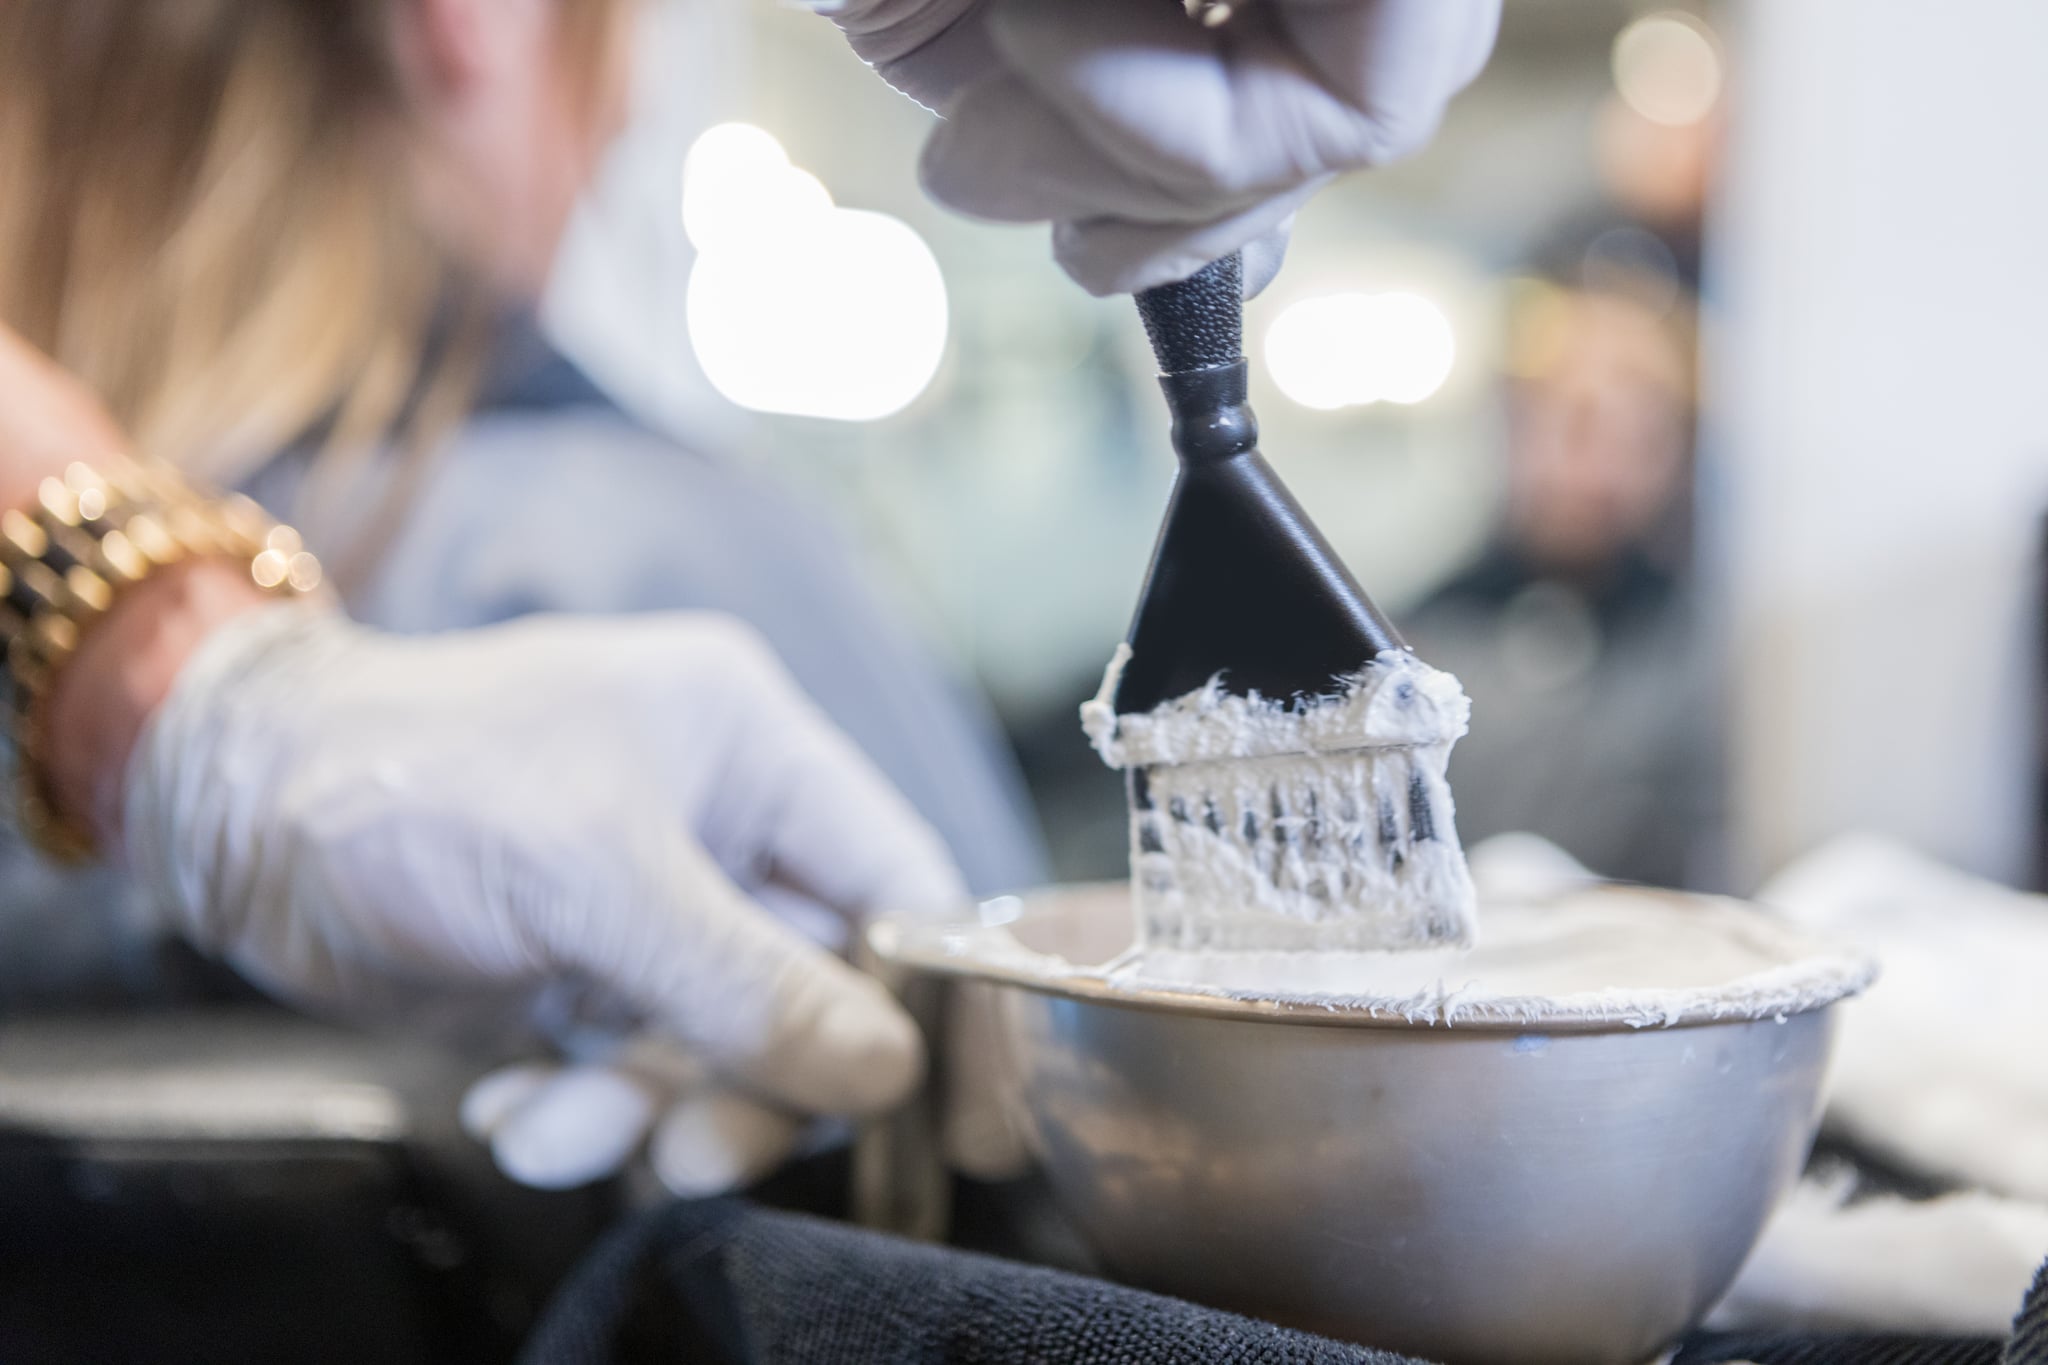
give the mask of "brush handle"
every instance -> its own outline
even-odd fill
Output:
[[[1243,354],[1241,260],[1234,252],[1179,282],[1140,292],[1135,300],[1159,363],[1180,470],[1129,637],[1133,652],[1113,701],[1119,714],[1147,711],[1220,675],[1227,690],[1276,698],[1327,693],[1335,679],[1404,644],[1257,450],[1258,425],[1247,399],[1248,364]],[[1145,804],[1141,783],[1133,788],[1134,804]]]
[[[1255,450],[1258,438],[1257,420],[1247,402],[1248,368],[1242,350],[1241,257],[1233,252],[1183,280],[1140,292],[1135,301],[1160,367],[1160,383],[1171,413],[1173,447],[1184,462],[1204,463]]]
[[[1242,361],[1242,269],[1240,253],[1232,252],[1185,279],[1140,292],[1135,301],[1163,375],[1175,376],[1224,367]]]

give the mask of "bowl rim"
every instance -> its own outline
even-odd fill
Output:
[[[1842,986],[1830,996],[1773,1012],[1690,1012],[1668,1020],[1569,1017],[1534,1021],[1475,1016],[1452,1020],[1416,1015],[1361,1002],[1291,998],[1255,998],[1110,977],[1099,968],[1083,968],[1054,975],[1028,970],[1023,962],[1004,962],[968,957],[947,948],[961,932],[1000,927],[1000,922],[983,919],[988,907],[1007,901],[1030,901],[1117,884],[1099,883],[1042,887],[1029,892],[979,899],[974,917],[936,920],[920,916],[890,915],[871,923],[864,934],[868,948],[886,964],[952,979],[1016,988],[1044,996],[1118,1008],[1260,1023],[1388,1030],[1451,1037],[1470,1034],[1502,1036],[1628,1034],[1737,1024],[1781,1023],[1789,1017],[1821,1012],[1866,988],[1877,972],[1869,957],[1842,949],[1840,966],[1862,962],[1863,973],[1845,972]],[[1574,894],[1650,896],[1679,905],[1711,901],[1738,904],[1765,914],[1757,902],[1615,882],[1604,882],[1575,889]]]

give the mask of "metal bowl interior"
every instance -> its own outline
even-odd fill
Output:
[[[1250,1010],[1237,1001],[1119,998],[1093,984],[1029,982],[954,962],[945,969],[995,982],[1003,1070],[1059,1203],[1114,1275],[1138,1285],[1451,1365],[1640,1365],[1696,1324],[1733,1279],[1771,1210],[1796,1176],[1813,1138],[1833,1022],[1828,1010],[1670,1028],[1541,1030],[1411,1026],[1371,1017],[1337,1028],[1323,1015]],[[1114,952],[1118,927],[1103,922],[1099,896],[1054,892],[1026,899],[1011,928],[1037,948],[1086,962]]]

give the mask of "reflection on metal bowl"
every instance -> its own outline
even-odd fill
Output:
[[[1100,972],[1034,980],[961,951],[962,936],[886,921],[873,935],[876,950],[900,963],[998,983],[1002,1059],[1059,1202],[1115,1276],[1163,1292],[1453,1365],[1640,1365],[1696,1324],[1732,1279],[1811,1145],[1833,1024],[1829,1009],[1665,1028],[1585,1027],[1540,1032],[1486,1024],[1448,1028],[1319,1010],[1105,989]],[[1105,889],[1074,888],[1011,902],[1016,938],[1077,963],[1107,962],[1129,935]]]

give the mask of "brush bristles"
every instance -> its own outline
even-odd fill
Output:
[[[1470,943],[1476,914],[1473,889],[1456,835],[1451,794],[1445,775],[1450,745],[1438,743],[1147,767],[1132,809],[1132,861],[1142,943],[1181,950],[1395,949]]]
[[[1120,714],[1113,706],[1130,649],[1119,646],[1096,697],[1082,707],[1083,725],[1104,761],[1130,775],[1132,860],[1141,946],[1194,950],[1391,949],[1467,944],[1474,934],[1475,896],[1456,833],[1446,769],[1452,744],[1466,732],[1470,706],[1456,680],[1403,650],[1386,650],[1358,673],[1334,680],[1333,692],[1285,701],[1226,691],[1220,678],[1144,713]]]

